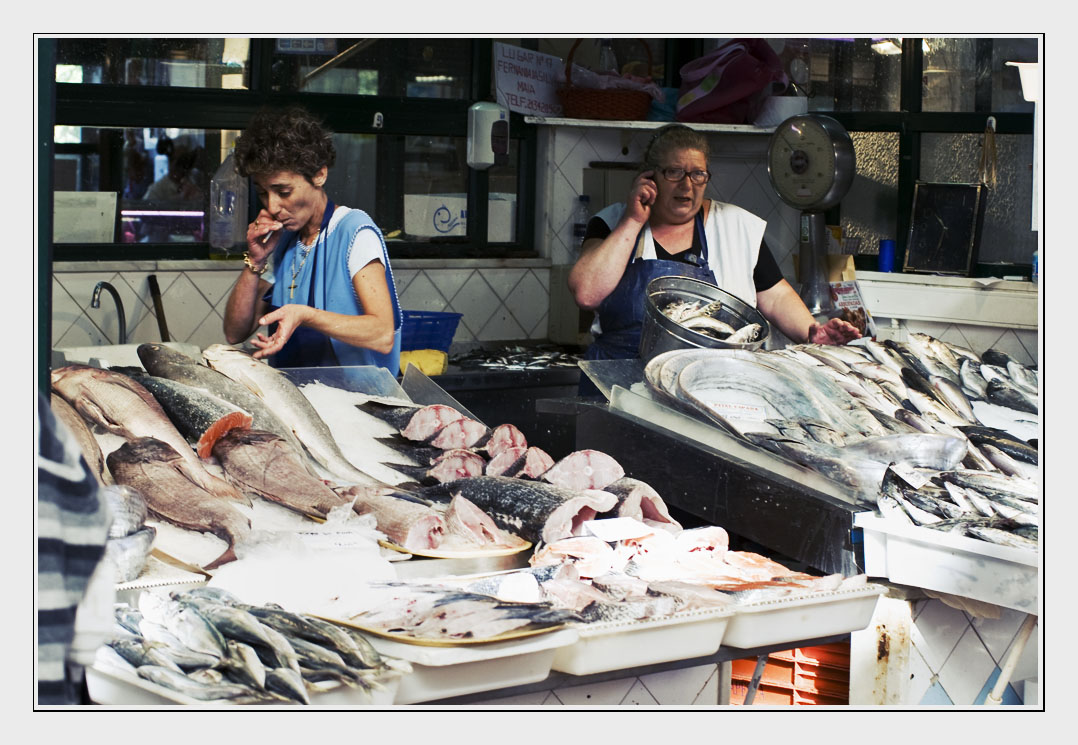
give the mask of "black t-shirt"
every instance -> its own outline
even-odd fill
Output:
[[[784,277],[765,241],[761,241],[758,259],[753,274],[754,285],[757,293],[774,287]],[[699,231],[694,231],[692,248],[675,255],[669,253],[655,240],[656,255],[658,259],[677,261],[697,266],[701,265],[700,256],[702,248]],[[605,239],[612,231],[602,218],[596,216],[589,219],[584,239]]]

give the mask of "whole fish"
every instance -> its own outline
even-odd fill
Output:
[[[163,520],[188,530],[212,533],[228,543],[227,551],[203,568],[211,569],[236,558],[234,549],[237,542],[244,540],[250,532],[250,521],[229,502],[208,491],[191,478],[189,466],[170,445],[150,437],[143,437],[127,442],[108,456],[107,463],[118,483],[130,486],[143,494],[149,511]]]
[[[136,532],[143,527],[148,515],[148,511],[145,499],[141,493],[128,486],[113,484],[102,489],[100,493],[107,506],[109,512],[112,519],[109,530],[109,538],[121,538]]]
[[[341,451],[327,425],[309,401],[285,373],[235,348],[216,343],[205,349],[203,355],[210,366],[246,386],[266,403],[295,434],[315,460],[343,483],[387,486],[350,463]]]
[[[212,452],[222,467],[227,477],[243,491],[256,494],[299,513],[325,519],[333,508],[346,502],[323,482],[308,471],[304,463],[306,456],[282,438],[271,432],[247,429],[230,430],[214,444]]]
[[[450,482],[418,490],[417,495],[424,498],[446,501],[459,494],[492,517],[499,527],[534,543],[541,540],[547,543],[579,532],[581,523],[614,508],[618,498],[609,492],[594,490],[577,491],[543,482],[496,476],[480,476]]]
[[[711,316],[703,315],[696,315],[681,321],[680,325],[691,330],[716,338],[732,341],[737,332],[731,325]],[[751,341],[751,339],[746,339],[742,341]],[[759,327],[757,324],[757,332]]]
[[[145,526],[131,534],[120,537],[112,537],[105,541],[105,554],[115,566],[117,571],[117,580],[122,583],[134,580],[141,574],[146,565],[150,555],[156,535],[156,529],[151,526]]]
[[[1011,381],[1017,386],[1033,396],[1037,396],[1039,389],[1039,376],[1037,372],[1011,359],[1007,364],[1006,368],[1010,376]]]
[[[211,474],[150,392],[129,377],[121,374],[84,365],[69,365],[52,371],[52,387],[62,396],[84,417],[111,432],[128,440],[149,437],[168,444],[187,465],[189,478],[212,494],[230,499],[244,500],[234,487]]]
[[[971,425],[958,428],[975,444],[987,446],[993,446],[1014,459],[1035,466],[1039,461],[1039,454],[1036,448],[1002,430],[995,428]]]
[[[178,602],[192,606],[226,638],[257,646],[272,647],[278,640],[270,634],[271,629],[265,626],[253,615],[243,609],[195,596],[180,597]]]
[[[1010,355],[1003,351],[995,348],[989,348],[980,356],[983,363],[1005,369],[1010,362],[1015,361]]]
[[[144,367],[150,374],[202,389],[250,414],[252,418],[251,428],[272,432],[288,441],[302,452],[302,447],[290,428],[284,424],[262,399],[255,395],[251,390],[220,372],[181,352],[160,344],[146,343],[137,347],[137,354]]]
[[[156,684],[175,691],[189,697],[203,701],[235,699],[252,695],[252,690],[245,686],[233,684],[211,684],[201,683],[180,672],[156,665],[144,665],[137,668],[138,675]]]
[[[188,649],[221,658],[227,656],[227,648],[226,639],[216,627],[191,604],[181,603],[153,592],[140,593],[137,606],[147,622],[161,624]]]
[[[288,668],[276,668],[267,670],[265,681],[266,689],[280,694],[289,699],[305,704],[310,704],[309,694],[302,676],[298,671]]]
[[[1010,381],[997,378],[988,382],[986,398],[989,402],[1012,409],[1037,414],[1039,410],[1037,399],[1014,385]]]
[[[960,378],[962,387],[972,395],[983,400],[987,398],[987,382],[980,371],[980,365],[968,359],[963,359],[960,364]]]
[[[952,381],[957,381],[960,373],[960,361],[953,351],[951,347],[942,341],[922,332],[911,332],[909,336],[912,345],[918,345],[953,374]]]
[[[175,662],[161,651],[160,645],[148,642],[140,637],[131,637],[127,638],[114,638],[105,643],[119,654],[123,659],[136,668],[143,665],[157,665],[180,673],[184,672]]]
[[[997,493],[1007,496],[1011,496],[1029,502],[1040,502],[1039,484],[1027,480],[1008,476],[1001,473],[969,470],[948,470],[940,472],[935,478],[943,482],[949,482],[988,494]]]
[[[150,375],[134,374],[133,378],[151,392],[181,433],[192,443],[200,458],[209,458],[214,444],[219,438],[232,429],[250,427],[252,423],[251,415],[208,391],[176,381]]]
[[[731,334],[724,340],[728,343],[748,343],[754,341],[758,338],[762,328],[761,324],[752,323],[741,327]]]
[[[254,648],[249,645],[234,639],[227,639],[228,657],[223,660],[225,673],[238,683],[255,687],[261,689],[265,689],[266,669]]]
[[[1039,543],[1012,532],[984,526],[972,526],[967,529],[969,533],[983,540],[1000,545],[1029,550],[1037,550]]]
[[[983,444],[981,448],[989,460],[1001,471],[1009,475],[1033,481],[1039,481],[1039,469],[1037,465],[1013,458],[1004,451],[990,444]]]
[[[84,458],[91,471],[102,486],[108,486],[114,482],[105,465],[104,456],[97,440],[88,427],[86,422],[63,397],[54,392],[50,396],[50,405],[54,415],[68,430],[75,437]]]
[[[884,344],[869,338],[863,338],[853,342],[864,347],[876,361],[883,365],[897,374],[901,374],[901,368],[906,365],[901,358]]]

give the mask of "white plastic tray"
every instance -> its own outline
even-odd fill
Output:
[[[406,660],[412,664],[412,673],[402,676],[395,700],[395,704],[409,704],[487,691],[544,680],[549,675],[556,649],[577,642],[577,630],[568,628],[517,640],[469,646],[441,647],[414,645],[374,636],[366,637],[380,653]]]
[[[717,652],[734,611],[726,608],[685,612],[657,619],[575,625],[580,637],[575,644],[557,650],[552,665],[552,670],[577,675],[583,675],[709,655]]]
[[[959,535],[953,535],[917,526],[907,525],[866,512],[854,515],[854,525],[863,529],[865,571],[868,576],[886,578],[895,583],[928,589],[977,600],[1029,613],[1039,614],[1040,553],[998,545]]]
[[[740,605],[726,630],[723,646],[745,649],[843,634],[863,629],[870,623],[879,596],[886,593],[886,587],[870,583],[863,587],[853,590],[814,593],[807,595]]]
[[[231,701],[204,701],[192,698],[139,677],[137,673],[105,663],[99,662],[85,669],[87,688],[91,701],[101,705],[158,707],[180,705],[205,708],[234,707],[239,706]],[[343,685],[335,685],[324,690],[310,693],[311,705],[339,707],[354,706],[389,706],[393,704],[400,681],[400,675],[396,672],[383,674],[378,680],[386,690],[368,692]],[[284,706],[293,706],[285,702],[280,702]]]

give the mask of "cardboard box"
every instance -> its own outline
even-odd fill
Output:
[[[423,237],[457,236],[462,237],[467,236],[467,196],[463,193],[442,194],[404,194],[404,232],[410,236]],[[488,203],[488,242],[509,242],[515,240],[516,216],[516,194],[491,193]]]

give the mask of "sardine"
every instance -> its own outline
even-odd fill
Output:
[[[732,344],[739,344],[748,343],[754,341],[758,338],[762,328],[761,324],[752,323],[741,327],[725,339],[726,342]]]
[[[732,337],[736,334],[734,327],[729,324],[724,322],[719,319],[704,315],[698,315],[686,319],[680,322],[683,327],[718,338],[724,338],[728,341],[732,341]]]
[[[215,685],[200,683],[179,672],[164,667],[153,665],[144,665],[137,668],[138,675],[156,684],[175,691],[189,697],[203,701],[234,699],[252,695],[251,689],[245,686],[234,684],[219,684]]]
[[[212,533],[229,544],[227,550],[204,568],[211,569],[236,558],[235,545],[250,534],[250,522],[231,503],[206,490],[191,477],[188,465],[170,445],[150,437],[135,439],[122,445],[108,456],[107,463],[117,482],[134,488],[144,496],[150,512],[164,520],[185,529]]]

